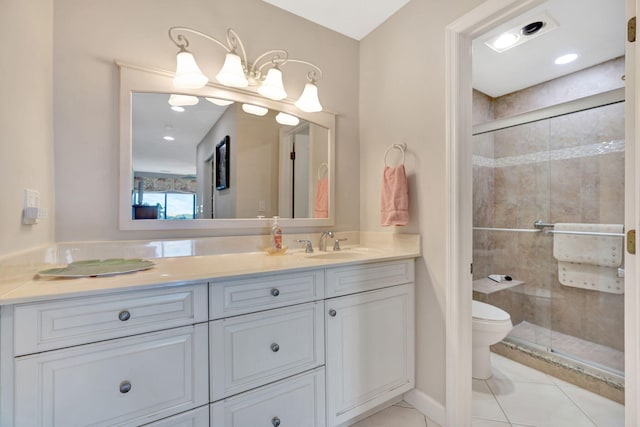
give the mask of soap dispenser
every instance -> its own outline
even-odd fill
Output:
[[[273,224],[271,228],[271,235],[273,247],[278,250],[282,249],[282,230],[278,223],[279,216],[274,216],[273,219]]]

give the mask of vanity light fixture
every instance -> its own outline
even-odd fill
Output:
[[[242,104],[242,107],[243,111],[249,114],[260,116],[263,116],[267,114],[268,110],[267,108],[262,107],[250,104]]]
[[[216,105],[221,106],[226,106],[230,105],[234,103],[234,101],[226,100],[215,98],[206,97],[205,99],[210,102]]]
[[[284,125],[291,126],[295,126],[299,124],[300,120],[296,117],[292,115],[290,115],[286,113],[281,112],[277,114],[275,118],[278,123]]]
[[[189,95],[171,94],[168,101],[169,104],[174,107],[181,107],[194,105],[198,104],[199,100],[198,97]]]
[[[322,110],[318,95],[316,80],[322,77],[322,70],[313,63],[298,59],[290,58],[287,51],[279,49],[264,52],[253,62],[248,61],[244,45],[235,31],[231,29],[227,29],[227,40],[226,44],[205,33],[186,27],[177,26],[169,28],[169,38],[178,48],[176,73],[173,81],[176,88],[187,89],[203,88],[209,80],[202,72],[198,66],[192,53],[188,51],[189,41],[183,33],[195,34],[213,42],[223,48],[226,52],[225,60],[222,68],[216,76],[216,80],[225,86],[240,87],[257,86],[257,92],[268,99],[279,100],[286,98],[287,94],[284,88],[280,67],[290,63],[296,63],[304,65],[312,69],[307,73],[307,81],[301,96],[295,104],[301,110],[307,112],[316,112]]]

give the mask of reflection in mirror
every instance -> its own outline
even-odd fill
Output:
[[[190,96],[181,98],[168,93],[133,92],[131,98],[132,178],[131,193],[132,219],[180,220],[197,219],[270,218],[277,215],[283,218],[328,218],[329,129],[271,109],[261,116],[245,112],[253,110],[245,104],[218,99]]]

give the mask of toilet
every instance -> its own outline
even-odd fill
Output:
[[[513,327],[509,313],[499,308],[483,302],[472,300],[472,377],[478,379],[488,379],[492,375],[490,359],[490,345],[497,343],[503,339],[511,331]]]

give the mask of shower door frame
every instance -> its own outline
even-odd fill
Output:
[[[447,168],[446,181],[448,214],[446,260],[447,270],[446,309],[445,318],[447,331],[445,348],[446,368],[446,426],[469,426],[471,421],[471,335],[472,245],[472,143],[471,118],[472,70],[471,43],[474,38],[507,21],[541,4],[545,0],[488,0],[446,27],[446,148]],[[640,281],[640,258],[625,253],[625,423],[627,427],[638,426],[640,399],[638,375],[640,371],[640,292],[636,286]],[[635,170],[640,170],[640,150],[635,149],[640,122],[640,104],[635,92],[640,76],[640,59],[636,53],[636,43],[625,43],[626,82],[625,136],[625,230],[640,230],[640,197],[635,196],[638,184]],[[634,16],[640,7],[640,0],[625,0],[627,19]]]

